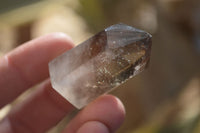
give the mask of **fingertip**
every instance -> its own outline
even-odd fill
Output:
[[[70,41],[73,42],[71,37],[66,34],[62,32],[53,32],[55,33],[50,33],[46,35],[52,36],[56,38],[60,38],[63,39],[61,38],[66,39]]]
[[[121,113],[125,115],[125,108],[123,104],[119,98],[115,96],[107,94],[105,95],[103,95],[98,98],[93,102],[97,102],[95,101],[99,102],[100,100],[100,102],[108,104],[113,107],[120,111]]]
[[[55,33],[50,33],[45,35],[41,37],[41,39],[49,41],[51,41],[52,44],[60,45],[64,45],[64,46],[63,48],[68,50],[69,49],[73,48],[75,46],[71,37],[66,34],[62,32],[53,32]]]
[[[102,96],[101,96],[87,106],[82,110],[79,113],[76,117],[72,120],[64,131],[67,132],[76,132],[85,122],[92,121],[98,121],[106,125],[110,132],[114,132],[115,131],[120,127],[124,120],[125,116],[125,110],[123,105],[121,101],[117,98],[111,95],[104,95]]]
[[[85,123],[78,129],[77,133],[109,133],[109,128],[108,130],[107,126],[102,123],[98,121],[89,121]]]
[[[91,106],[97,106],[99,107],[95,107],[93,108],[98,108],[103,110],[101,111],[100,112],[103,117],[104,113],[103,115],[104,112],[106,117],[111,119],[107,120],[106,121],[110,127],[112,132],[113,131],[114,131],[119,128],[119,127],[123,122],[125,118],[125,114],[126,114],[125,108],[123,104],[120,99],[112,95],[103,95],[98,98],[92,103],[90,104],[96,104]]]

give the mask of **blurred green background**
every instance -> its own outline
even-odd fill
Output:
[[[52,32],[63,32],[71,36],[75,43],[78,44],[97,32],[113,24],[121,22],[147,31],[153,35],[153,42],[151,60],[150,66],[146,71],[130,80],[111,93],[120,98],[124,104],[127,112],[126,118],[124,123],[117,133],[200,133],[200,0],[56,0],[29,0],[31,1],[23,0],[18,1],[8,0],[0,0],[0,56],[11,50],[21,44],[33,38]],[[49,133],[57,133],[68,123],[68,117],[49,131]],[[0,110],[0,119],[2,119],[15,103],[13,103]],[[19,97],[18,102],[21,102]]]

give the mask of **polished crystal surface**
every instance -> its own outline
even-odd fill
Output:
[[[116,24],[105,29],[84,42],[76,47],[70,50],[56,58],[49,63],[50,76],[52,85],[55,90],[61,95],[65,98],[73,105],[79,109],[83,107],[96,98],[101,95],[106,93],[110,91],[132,77],[144,70],[148,64],[150,58],[151,44],[151,35],[148,33],[143,31],[124,24]]]

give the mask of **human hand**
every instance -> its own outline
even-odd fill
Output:
[[[61,33],[54,33],[36,39],[26,43],[15,49],[0,59],[0,109],[5,105],[11,102],[15,99],[22,93],[28,89],[36,84],[41,83],[25,100],[18,104],[14,106],[8,114],[0,123],[0,133],[44,133],[49,129],[54,126],[65,116],[71,112],[74,108],[72,105],[51,88],[50,82],[48,78],[48,62],[60,54],[69,49],[73,47],[73,44],[67,36]],[[76,115],[66,127],[63,131],[63,133],[106,133],[115,132],[117,128],[121,125],[124,119],[125,113],[123,105],[120,100],[113,96],[109,95],[103,95],[98,98],[87,106]]]

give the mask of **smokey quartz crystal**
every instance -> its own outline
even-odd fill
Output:
[[[152,41],[151,40],[152,36],[146,32],[132,27],[124,24],[116,24],[105,29],[79,45],[56,58],[49,63],[49,67],[51,82],[54,89],[61,95],[65,98],[73,105],[79,109],[83,107],[96,98],[101,95],[107,93],[137,74],[143,71],[147,66],[150,59],[151,45]]]

